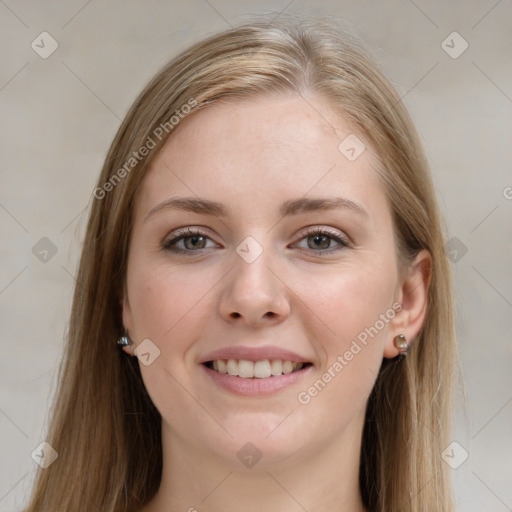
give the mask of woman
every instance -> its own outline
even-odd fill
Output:
[[[194,44],[160,71],[136,100],[115,137],[96,188],[78,274],[66,353],[47,441],[59,456],[39,473],[27,512],[216,510],[323,511],[452,511],[449,472],[440,455],[448,443],[452,372],[455,352],[449,267],[443,251],[443,233],[430,172],[415,130],[399,97],[358,42],[331,23],[310,19],[248,23]]]

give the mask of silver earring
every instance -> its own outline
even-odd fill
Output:
[[[406,338],[402,333],[394,338],[394,343],[395,347],[399,349],[400,353],[400,355],[404,355],[406,354],[409,347],[408,348],[408,343]]]
[[[130,345],[131,342],[128,336],[127,335],[123,335],[117,342],[118,345],[122,347]]]

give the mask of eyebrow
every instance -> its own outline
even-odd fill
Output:
[[[293,200],[289,200],[282,203],[279,209],[279,216],[284,217],[307,212],[323,211],[342,208],[350,210],[364,217],[369,217],[368,213],[360,204],[345,198],[336,197],[334,198],[301,198]],[[231,210],[221,203],[197,197],[175,197],[166,200],[152,208],[145,217],[144,222],[158,212],[166,210],[180,210],[194,213],[219,217],[226,217],[231,215]]]

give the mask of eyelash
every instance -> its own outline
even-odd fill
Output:
[[[192,228],[188,227],[175,232],[175,236],[168,240],[164,241],[162,248],[172,253],[190,256],[194,255],[203,249],[191,250],[178,249],[174,246],[178,241],[197,236],[209,238],[206,233],[196,228]],[[302,235],[300,239],[301,240],[317,235],[321,235],[326,236],[337,242],[339,246],[325,250],[318,251],[311,249],[305,249],[316,254],[327,255],[340,251],[350,246],[349,241],[345,238],[333,232],[326,228],[308,228]]]

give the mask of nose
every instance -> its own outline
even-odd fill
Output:
[[[256,260],[249,263],[235,253],[234,258],[234,268],[228,273],[220,303],[220,313],[227,322],[253,327],[266,326],[283,321],[290,313],[289,291],[286,285],[275,270],[271,268],[268,251],[264,251]]]

